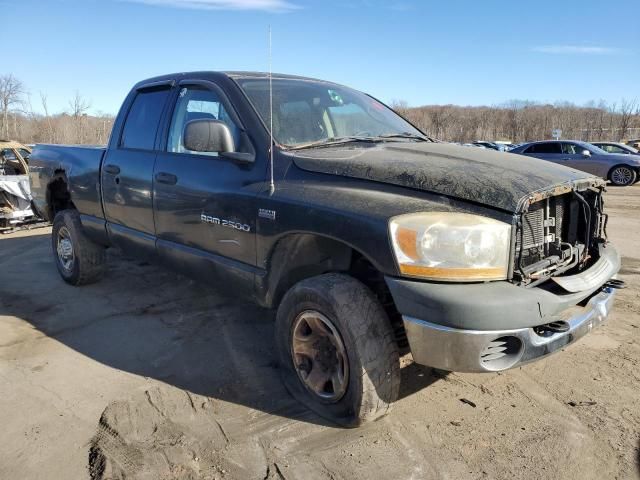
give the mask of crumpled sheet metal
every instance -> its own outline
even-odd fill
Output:
[[[27,201],[31,201],[31,192],[29,179],[29,175],[0,175],[0,191],[4,191],[14,196]]]
[[[0,194],[0,211],[5,210],[0,214],[0,218],[19,219],[34,216],[31,207],[31,189],[28,175],[2,175],[0,178]],[[5,198],[11,203],[7,206],[2,198]]]

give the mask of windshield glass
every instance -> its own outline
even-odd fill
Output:
[[[287,147],[293,147],[347,137],[375,137],[402,134],[423,136],[424,135],[387,107],[374,99],[360,92],[344,87],[324,82],[295,79],[273,79],[273,135],[277,142]],[[239,83],[268,128],[270,124],[269,105],[269,79],[238,79]]]

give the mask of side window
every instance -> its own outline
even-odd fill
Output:
[[[569,143],[562,143],[562,153],[572,155],[579,154],[581,150],[581,148],[577,145]]]
[[[15,161],[18,159],[17,158],[14,151],[11,149],[7,148],[7,149],[2,150],[2,156],[3,154],[5,160],[10,161]]]
[[[194,120],[203,119],[219,120],[225,123],[230,129],[236,145],[238,145],[239,130],[233,122],[217,94],[213,91],[200,86],[190,86],[181,88],[173,114],[168,138],[167,151],[178,153],[188,153],[204,155],[217,156],[216,152],[191,152],[184,147],[183,140],[184,129],[187,123]]]
[[[560,143],[555,142],[551,142],[547,143],[541,143],[533,145],[524,153],[535,153],[550,154],[561,153]]]
[[[556,142],[552,142],[548,143],[540,144],[538,146],[538,153],[558,154],[562,153],[560,144]]]
[[[121,147],[148,150],[153,150],[157,131],[161,115],[170,90],[167,88],[139,92],[135,98],[126,119],[120,143]]]

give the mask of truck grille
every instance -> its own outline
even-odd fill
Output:
[[[518,256],[515,261],[521,261],[520,265],[524,267],[531,265],[560,252],[560,242],[574,244],[577,239],[577,227],[580,212],[578,201],[574,199],[572,194],[565,194],[540,201],[531,205],[529,209],[522,217],[521,230],[516,237],[516,252]]]
[[[523,217],[523,228],[522,243],[524,250],[543,245],[544,241],[544,212],[543,208],[537,208],[536,210],[526,213]]]
[[[607,215],[603,211],[602,189],[586,188],[579,191],[574,191],[556,196],[542,199],[529,205],[527,210],[521,216],[516,233],[513,271],[515,280],[527,285],[540,283],[550,276],[572,271],[576,268],[581,271],[589,262],[597,260],[599,253],[599,244],[605,240]]]

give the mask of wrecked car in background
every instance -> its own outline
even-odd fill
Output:
[[[28,162],[31,152],[29,148],[19,143],[4,140],[0,140],[0,230],[11,228],[18,224],[34,219],[34,214],[31,208],[31,190],[29,180],[29,171]]]

